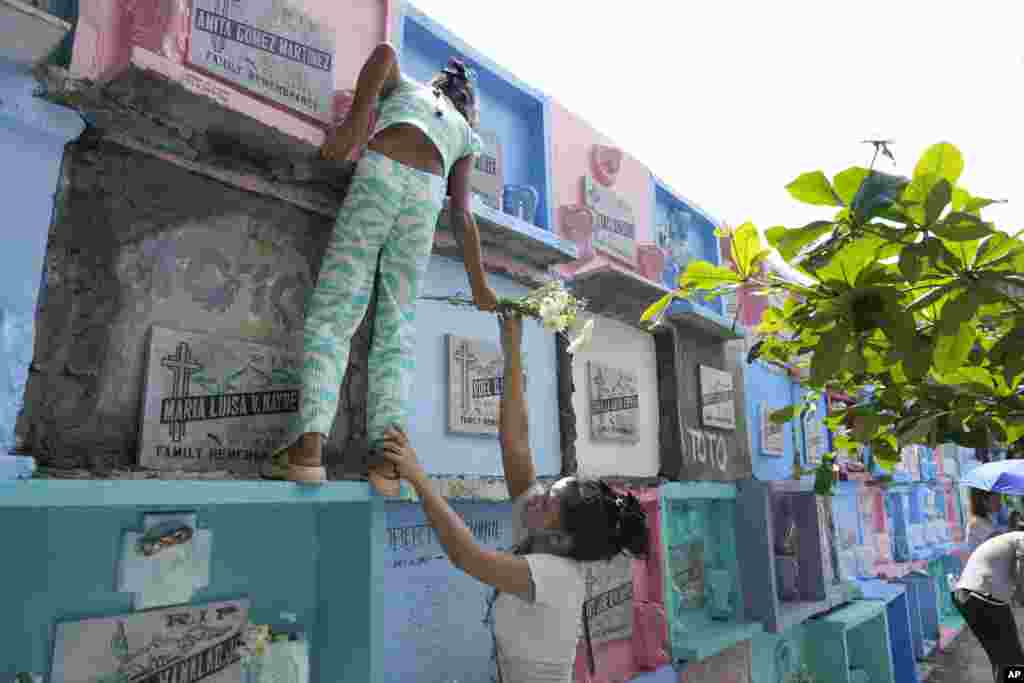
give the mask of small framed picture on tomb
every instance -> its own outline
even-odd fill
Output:
[[[485,130],[479,133],[483,144],[483,152],[477,156],[470,178],[471,189],[481,200],[484,204],[496,211],[500,211],[502,207],[502,198],[504,185],[503,162],[501,141],[495,132]]]
[[[782,457],[785,453],[785,425],[773,422],[770,418],[772,409],[766,401],[762,401],[759,406],[761,433],[761,453],[765,456]]]
[[[498,424],[500,400],[504,389],[504,358],[498,343],[448,334],[447,339],[448,369],[448,432],[457,434],[498,435]],[[525,367],[526,361],[525,356],[523,360],[525,388]]]
[[[589,393],[590,423],[591,438],[597,441],[605,441],[635,443],[639,442],[638,425],[639,402],[638,377],[637,372],[613,367],[594,361],[588,361],[588,373],[587,377]]]
[[[703,426],[728,430],[736,430],[733,378],[730,373],[700,364],[699,369],[699,386],[701,401],[701,416]]]

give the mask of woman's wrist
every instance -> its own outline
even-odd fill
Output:
[[[429,489],[429,478],[421,467],[412,473],[406,478],[409,483],[416,491],[419,495],[424,490]]]

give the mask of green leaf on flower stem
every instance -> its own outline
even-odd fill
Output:
[[[765,236],[770,246],[778,249],[782,237],[789,231],[785,226],[775,226],[765,231]]]
[[[938,143],[928,148],[920,158],[915,167],[914,178],[929,176],[933,177],[936,181],[941,178],[946,180],[951,184],[955,184],[962,173],[964,166],[963,157],[958,148],[949,143]]]
[[[1024,356],[1018,356],[1006,360],[1003,369],[1003,378],[1009,386],[1017,386],[1024,371]]]
[[[970,324],[961,324],[954,334],[941,335],[936,342],[933,357],[933,362],[937,371],[941,373],[953,372],[963,365],[967,358],[976,339],[976,328]]]
[[[872,458],[875,463],[887,473],[891,473],[896,465],[900,464],[901,458],[899,451],[894,448],[885,440],[872,441]]]
[[[912,313],[901,306],[898,293],[894,289],[889,289],[884,293],[888,296],[883,297],[885,306],[879,320],[882,325],[882,333],[898,348],[905,351],[910,351],[918,347],[918,327]]]
[[[643,324],[649,324],[653,323],[660,317],[663,312],[672,302],[675,296],[674,293],[670,292],[662,297],[656,302],[648,307],[641,316],[640,322]]]
[[[1005,334],[990,350],[990,356],[995,363],[1004,363],[1012,357],[1020,356],[1024,356],[1024,329],[1018,328],[1014,328]]]
[[[925,224],[925,203],[932,187],[938,179],[933,176],[914,177],[902,191],[900,202],[905,208],[907,217],[919,226]]]
[[[773,236],[777,240],[771,244],[778,249],[781,256],[788,261],[794,257],[805,247],[814,242],[827,233],[834,229],[835,223],[828,221],[815,221],[799,228],[788,230],[783,228],[784,232],[780,233],[776,232]]]
[[[872,457],[876,459],[880,456],[884,459],[896,458],[897,462],[900,456],[897,446],[897,440],[892,429],[887,429],[878,435],[878,437],[872,440],[871,445],[873,452]]]
[[[920,277],[923,269],[923,260],[924,256],[922,248],[917,244],[912,244],[903,248],[899,255],[898,266],[901,273],[906,280],[911,283],[916,283]]]
[[[902,371],[906,375],[906,379],[910,381],[917,382],[925,378],[930,370],[932,364],[933,350],[930,340],[919,339],[918,342],[918,347],[912,350],[902,350],[903,355],[901,362]]]
[[[745,280],[754,274],[756,266],[769,254],[769,249],[762,244],[755,226],[748,221],[736,229],[730,243],[730,250],[732,258],[741,279]]]
[[[854,223],[863,224],[878,216],[890,217],[885,214],[893,212],[905,188],[909,182],[907,178],[875,171],[871,171],[861,184],[856,193],[851,203],[851,207]],[[901,215],[892,215],[892,219],[898,222],[904,222]],[[919,199],[923,202],[923,196]]]
[[[815,469],[815,479],[814,490],[816,495],[830,496],[834,494],[834,475],[833,468],[834,457],[830,454],[825,454],[821,461]]]
[[[841,206],[842,202],[836,194],[824,173],[820,171],[815,171],[802,174],[786,186],[787,191],[797,200],[807,204],[825,206]]]
[[[862,167],[851,167],[837,174],[833,178],[833,186],[836,194],[846,207],[851,205],[861,185],[871,172],[870,169]]]
[[[929,237],[920,243],[922,250],[926,253],[933,268],[947,272],[958,269],[964,266],[959,256],[950,251],[949,246],[945,241],[936,237]]]
[[[1007,203],[1007,200],[997,200],[977,197],[973,197],[968,200],[963,209],[965,212],[975,214],[987,207],[994,204],[998,204]]]
[[[936,222],[944,209],[950,202],[952,195],[952,190],[950,182],[943,178],[930,188],[925,205],[925,225],[931,225]]]
[[[861,271],[876,261],[879,257],[879,250],[889,242],[873,235],[865,235],[847,243],[831,257],[827,264],[817,268],[815,275],[820,281],[832,280],[852,286],[856,283]]]
[[[843,325],[837,325],[820,337],[811,360],[811,385],[816,386],[822,386],[837,375],[841,367],[851,335],[849,328]]]
[[[740,280],[738,273],[728,268],[714,265],[704,261],[691,261],[684,272],[679,276],[679,286],[686,290],[711,290],[721,286],[738,284]]]
[[[992,234],[994,231],[991,225],[984,222],[978,217],[968,213],[960,212],[953,212],[940,222],[930,226],[930,230],[943,239],[954,242],[960,242],[978,240]]]
[[[967,289],[946,301],[941,310],[939,330],[940,334],[947,335],[956,334],[961,326],[968,323],[973,319],[982,303],[982,297],[973,289]]]
[[[1000,232],[996,232],[983,242],[979,249],[975,264],[977,266],[985,265],[991,267],[998,265],[996,262],[1008,256],[1012,259],[1019,251],[1024,250],[1024,243],[1016,236],[1010,236]]]
[[[938,419],[938,415],[930,415],[910,420],[900,426],[897,432],[898,445],[901,447],[912,444],[929,444],[932,440],[932,435],[937,425]]]
[[[859,414],[854,422],[852,433],[856,440],[861,442],[870,441],[884,421],[883,417],[876,414]]]
[[[771,411],[768,419],[774,424],[783,424],[788,422],[794,418],[798,412],[802,409],[802,405],[798,404],[793,404],[777,410]]]
[[[1005,422],[1006,440],[1007,444],[1013,444],[1024,436],[1024,421],[1017,421]]]
[[[972,198],[969,192],[962,187],[954,186],[952,191],[951,208],[954,211],[963,211]]]

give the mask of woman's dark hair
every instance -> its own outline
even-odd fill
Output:
[[[637,498],[631,494],[621,494],[615,491],[604,481],[597,479],[576,479],[569,480],[560,499],[560,508],[562,527],[572,540],[569,556],[578,561],[585,562],[612,559],[624,551],[634,557],[645,557],[648,551],[649,537],[646,513]]]
[[[468,69],[460,59],[449,59],[448,65],[431,80],[430,86],[437,93],[443,93],[470,124],[474,123],[473,111],[476,107],[476,93]]]
[[[580,562],[607,561],[624,552],[635,558],[645,558],[649,550],[649,532],[646,512],[636,497],[630,493],[622,494],[615,492],[604,480],[587,478],[572,478],[559,497],[562,530],[557,535],[568,539],[567,546],[545,544],[533,535],[513,548],[512,552],[519,555],[535,552],[548,552],[562,554]],[[487,601],[487,610],[484,623],[491,628],[493,646],[492,659],[497,667],[497,641],[494,632],[493,608],[499,592],[495,589]],[[591,675],[595,673],[595,662],[590,635],[589,612],[585,603],[582,618]],[[491,678],[496,683],[500,680],[500,676]]]
[[[969,505],[971,514],[977,517],[988,519],[991,511],[990,501],[992,496],[991,492],[975,488],[970,488]]]

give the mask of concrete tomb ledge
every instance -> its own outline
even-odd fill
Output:
[[[309,287],[354,166],[320,161],[313,143],[288,134],[231,109],[150,67],[149,58],[101,84],[71,78],[66,71],[50,66],[36,69],[43,99],[78,111],[90,124],[84,133],[67,147],[58,182],[39,305],[35,320],[37,341],[25,391],[25,408],[16,425],[17,448],[35,457],[44,475],[51,478],[200,479],[198,472],[137,472],[139,408],[144,382],[147,333],[153,325],[192,329],[164,305],[179,295],[170,285],[187,276],[179,262],[204,263],[199,244],[176,237],[189,231],[204,231],[220,240],[244,239],[257,244],[243,271],[254,278],[257,261],[283,254],[307,267],[294,275]],[[529,287],[546,279],[549,264],[575,258],[574,247],[539,229],[479,205],[478,210],[486,267]],[[364,480],[366,359],[375,306],[371,301],[369,313],[355,335],[332,434],[323,450],[331,480]],[[204,303],[200,331],[285,347],[299,330],[294,281],[269,305],[271,291],[249,304],[229,301],[231,315],[250,304],[259,322],[223,323],[226,314],[211,316],[215,302],[191,298],[189,304]],[[462,255],[443,218],[435,240],[435,253]],[[256,472],[223,477],[232,480],[256,479]],[[571,411],[571,396],[560,399],[560,412]],[[233,270],[221,288],[236,286]],[[176,254],[172,262],[159,256],[164,252]]]
[[[66,470],[40,467],[35,480],[0,482],[0,507],[36,507],[77,506],[239,504],[347,502],[366,502],[376,497],[365,481],[331,481],[320,487],[306,487],[287,482],[243,480],[239,475],[225,471],[195,472],[140,470],[116,470],[101,480],[85,469]],[[430,481],[434,491],[451,500],[480,503],[501,503],[510,501],[505,480],[499,477],[431,476]],[[612,484],[631,489],[656,488],[660,482],[650,479],[623,478],[609,480]],[[407,483],[403,481],[401,497],[381,500],[396,502],[418,502],[419,498]],[[540,477],[541,483],[553,483],[554,477]]]
[[[631,269],[603,256],[596,256],[593,261],[573,271],[572,288],[577,294],[590,302],[589,308],[595,312],[634,327],[641,327],[640,318],[649,306],[671,291],[662,284],[649,279]],[[675,300],[666,311],[666,318],[684,328],[698,330],[717,340],[724,341],[744,338],[745,330],[731,320],[698,303],[682,300]]]
[[[332,482],[318,487],[300,486],[287,482],[227,481],[121,481],[29,480],[12,482],[0,482],[0,508],[16,508],[93,507],[144,506],[149,509],[165,506],[172,508],[212,505],[358,503],[370,503],[375,496],[369,484],[364,482]]]
[[[699,624],[690,624],[687,630],[672,628],[670,637],[673,660],[701,661],[714,656],[742,642],[754,638],[764,630],[762,624],[751,622],[716,622],[709,619]]]
[[[471,502],[510,502],[505,479],[500,477],[458,476],[430,476],[430,482],[433,490],[447,499]],[[663,483],[654,478],[610,477],[601,477],[613,487],[635,491],[639,489],[656,489]],[[403,481],[401,499],[406,502],[418,502],[419,498],[407,483]],[[558,478],[552,477],[538,477],[538,481],[547,484],[553,483]]]
[[[185,84],[166,75],[171,66],[161,59],[136,49],[132,63],[104,84],[72,78],[64,69],[50,65],[36,68],[43,99],[80,111],[93,129],[114,142],[155,156],[221,182],[284,201],[334,219],[355,168],[355,162],[334,162],[318,158],[318,145],[289,134],[189,89]],[[474,197],[473,210],[479,226],[486,267],[531,287],[543,282],[551,265],[571,262],[577,255],[575,244],[510,215],[494,211]],[[434,253],[461,258],[461,251],[450,234],[447,207],[439,222]]]
[[[855,602],[824,615],[811,622],[812,627],[816,629],[821,628],[837,632],[844,633],[864,623],[869,620],[885,614],[886,604],[883,600],[863,600]]]

